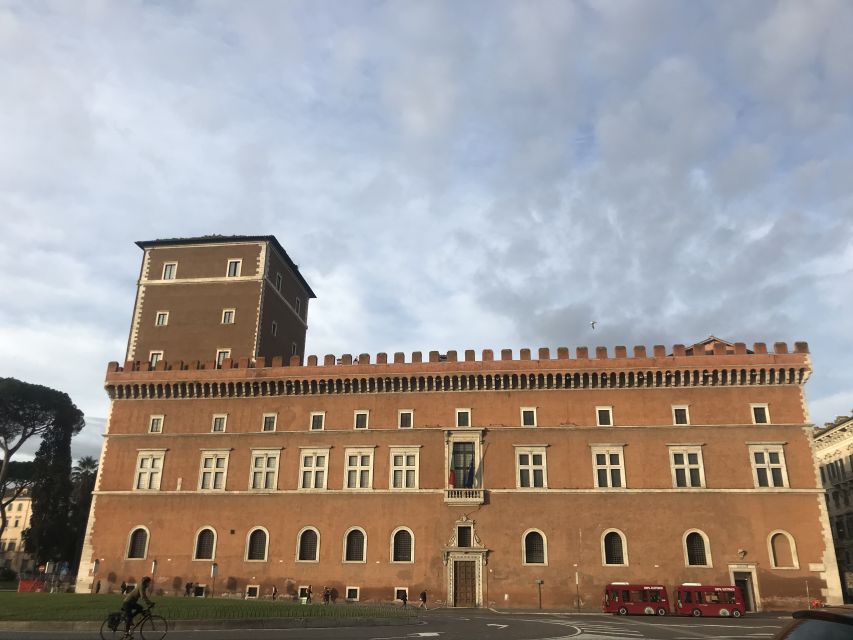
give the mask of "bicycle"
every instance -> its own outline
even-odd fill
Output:
[[[165,618],[151,613],[153,604],[136,616],[141,616],[136,622],[132,622],[129,633],[131,637],[138,629],[143,640],[161,640],[165,637],[168,630],[168,624]],[[100,629],[100,637],[104,640],[119,640],[124,637],[125,616],[123,611],[119,611],[108,614]]]

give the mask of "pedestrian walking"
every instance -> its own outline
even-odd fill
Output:
[[[187,582],[185,585],[185,597],[189,597],[191,595],[193,587],[193,582]]]
[[[312,601],[312,597],[313,593],[311,585],[308,585],[306,593],[306,603],[311,605]]]
[[[95,587],[95,594],[99,594],[101,587],[101,582],[102,581],[98,580]]]
[[[330,601],[331,594],[331,590],[328,586],[324,586],[323,589],[323,603],[324,605],[328,605]]]
[[[127,586],[126,582],[123,581],[120,585],[120,593],[123,595],[125,595],[127,591]]]
[[[277,597],[277,592],[278,594],[277,587],[274,585],[273,584],[272,591],[272,600],[275,601]]]
[[[427,603],[427,594],[426,590],[423,590],[420,594],[419,599],[420,597],[420,601],[419,608],[423,609],[428,610]]]
[[[405,590],[401,592],[400,596],[402,601],[402,606],[403,608],[407,608],[407,603],[408,599],[407,597],[407,593]]]

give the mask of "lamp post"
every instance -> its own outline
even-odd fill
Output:
[[[218,574],[218,564],[214,561],[211,566],[211,570],[212,586],[211,593],[214,598],[215,596],[215,585],[216,577]]]
[[[537,579],[535,582],[537,586],[538,592],[538,608],[542,610],[542,602],[541,585],[545,582],[541,579]]]

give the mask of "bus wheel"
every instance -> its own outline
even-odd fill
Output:
[[[657,609],[657,615],[661,616],[665,616],[667,613],[666,609],[665,609],[661,607]]]
[[[692,611],[692,616],[696,617],[700,617],[702,615],[701,611],[697,608],[694,608]]]
[[[741,617],[741,613],[740,610],[736,609],[733,609],[732,614],[733,617],[737,618]]]
[[[618,614],[623,616],[627,615],[627,609],[624,607],[620,607],[618,610]]]

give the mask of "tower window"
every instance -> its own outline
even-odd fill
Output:
[[[233,259],[228,261],[227,266],[227,277],[239,277],[241,274],[241,268],[242,260],[238,259]]]

